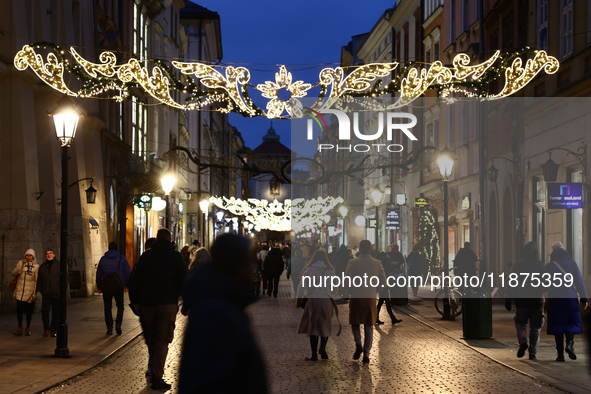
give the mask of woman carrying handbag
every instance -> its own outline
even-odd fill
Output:
[[[18,262],[12,273],[16,280],[14,295],[17,307],[17,317],[18,327],[14,334],[21,337],[23,333],[22,324],[23,312],[26,316],[26,324],[25,335],[30,337],[30,325],[34,309],[34,303],[36,295],[36,290],[39,266],[35,261],[35,253],[33,249],[28,249],[25,253],[25,259]]]

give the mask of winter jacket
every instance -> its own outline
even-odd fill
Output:
[[[49,297],[54,298],[59,297],[60,291],[60,261],[55,258],[52,261],[46,260],[41,266],[40,264],[37,285],[37,290],[45,297]]]
[[[128,286],[131,272],[129,263],[125,256],[115,250],[111,250],[106,252],[104,256],[100,259],[97,270],[96,281],[97,286],[99,286],[102,280],[106,277],[117,272],[121,280],[126,287]]]
[[[133,304],[139,304],[146,307],[173,304],[177,305],[183,284],[188,274],[188,268],[183,258],[179,252],[174,250],[174,245],[171,241],[159,241],[155,242],[152,248],[141,255],[134,269],[133,277],[131,277],[130,298]]]
[[[506,289],[509,296],[515,299],[515,303],[517,307],[526,308],[541,308],[543,304],[543,296],[544,288],[536,279],[543,280],[542,276],[544,272],[544,264],[538,260],[538,250],[535,242],[529,242],[523,247],[521,255],[522,258],[513,264],[510,273],[518,274],[518,286],[510,287]],[[524,283],[526,277],[529,279]],[[528,274],[527,276],[520,274]]]
[[[34,301],[36,292],[39,269],[39,265],[33,261],[29,263],[25,261],[19,261],[12,273],[12,275],[18,278],[15,290],[13,296],[18,301],[24,301],[30,303]],[[19,269],[23,271],[20,275],[18,273]]]
[[[253,300],[250,288],[239,286],[222,275],[217,267],[210,263],[203,263],[194,269],[183,291],[184,306],[190,309],[188,326],[185,332],[179,382],[179,393],[197,393],[204,392],[227,393],[259,393],[264,394],[268,392],[267,381],[264,362],[252,332],[248,318],[244,310]]]
[[[284,268],[284,263],[280,249],[276,248],[273,248],[266,257],[264,265],[264,271],[268,277],[273,277],[279,275],[283,272]]]
[[[423,259],[420,253],[411,253],[411,254],[407,256],[406,261],[408,268],[408,274],[411,275],[421,275],[421,271],[423,262]]]
[[[380,261],[375,259],[369,254],[361,254],[357,258],[350,260],[345,273],[345,277],[350,276],[353,283],[355,275],[362,279],[366,273],[368,278],[374,276],[378,277],[379,281],[378,287],[372,287],[369,278],[365,287],[365,283],[358,287],[352,283],[350,285],[346,280],[342,288],[350,294],[349,313],[349,324],[356,324],[373,325],[377,320],[377,304],[376,295],[386,284],[386,278],[384,270]]]
[[[471,249],[465,248],[461,248],[456,256],[454,260],[454,265],[455,269],[454,274],[457,276],[464,276],[465,273],[469,277],[476,275],[476,262],[479,260],[475,253]]]
[[[553,251],[551,255],[551,262],[545,265],[545,273],[550,273],[553,284],[558,282],[555,278],[560,277],[563,281],[562,287],[554,286],[548,288],[548,297],[547,310],[548,316],[547,333],[550,335],[569,333],[582,333],[582,328],[581,317],[579,307],[579,295],[581,298],[581,302],[588,302],[587,294],[584,282],[577,265],[574,261],[570,260],[570,256],[566,250],[560,248]],[[568,288],[564,282],[564,275],[562,271],[554,262],[556,262],[565,272],[573,275],[573,284]]]
[[[342,276],[346,269],[349,261],[353,258],[349,253],[347,249],[342,247],[334,254],[332,262],[335,269],[337,275]]]

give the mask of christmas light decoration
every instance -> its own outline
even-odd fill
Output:
[[[387,95],[400,97],[395,103],[384,106],[376,100],[368,100],[362,105],[375,110],[384,110],[397,108],[407,105],[430,89],[436,89],[438,96],[452,103],[456,93],[485,100],[492,100],[510,96],[524,87],[542,70],[551,75],[559,70],[559,61],[543,51],[526,48],[503,55],[498,51],[482,63],[470,66],[470,56],[463,54],[456,55],[452,61],[453,67],[444,67],[440,61],[433,62],[429,68],[419,68],[416,63],[405,64],[388,85],[382,86],[382,78],[391,76],[392,71],[398,67],[399,63],[374,63],[356,67],[348,73],[341,67],[321,69],[319,80],[315,85],[301,81],[292,82],[293,76],[284,66],[280,66],[274,80],[256,86],[250,85],[250,71],[244,67],[211,66],[206,64],[173,61],[171,65],[183,74],[180,81],[165,62],[154,59],[155,66],[149,72],[147,60],[129,59],[128,63],[116,65],[116,56],[111,52],[100,53],[98,64],[86,60],[73,48],[69,51],[74,61],[70,62],[62,48],[49,42],[25,45],[15,56],[14,64],[17,69],[23,71],[30,67],[42,81],[64,94],[76,97],[91,97],[106,93],[111,94],[110,98],[120,101],[131,97],[135,88],[143,90],[158,102],[181,110],[196,110],[213,103],[221,103],[214,110],[222,112],[236,112],[248,116],[266,116],[270,118],[294,118],[303,116],[303,109],[299,98],[305,97],[310,89],[319,86],[321,91],[318,99],[311,109],[318,111],[335,106],[345,110],[348,103],[356,98],[372,98]],[[268,100],[265,112],[253,102],[248,93],[249,86],[261,92],[262,96]],[[498,94],[488,94],[487,85],[499,78],[504,78],[504,86]],[[75,92],[63,79],[67,71],[82,84]],[[180,103],[172,99],[170,90],[181,92],[184,100]],[[47,49],[54,52],[48,53],[46,62],[36,49]],[[283,100],[278,96],[282,89],[290,93],[289,99]],[[532,53],[534,57],[527,60],[524,67],[521,56]],[[209,90],[203,90],[195,82],[194,77],[202,85]]]
[[[262,96],[270,99],[266,107],[268,111],[267,116],[270,118],[280,117],[285,110],[287,111],[290,116],[301,117],[303,108],[301,102],[297,99],[305,96],[307,91],[313,86],[311,84],[298,81],[292,84],[292,74],[286,71],[286,67],[282,65],[279,72],[275,74],[275,82],[270,81],[257,85],[256,89],[262,92]],[[290,98],[285,101],[278,97],[278,92],[283,89],[287,90],[290,94]]]
[[[243,200],[232,197],[232,198],[213,196],[209,198],[209,202],[224,210],[226,210],[238,216],[244,216],[245,223],[248,223],[256,228],[272,230],[273,231],[294,231],[297,233],[320,226],[326,221],[324,217],[331,210],[344,201],[341,197],[331,197],[312,199],[305,199],[301,198],[292,200],[288,199],[281,203],[276,200],[270,202],[264,199],[253,199]]]
[[[208,201],[222,209],[227,210],[235,215],[244,216],[247,221],[253,224],[258,231],[257,227],[274,231],[291,231],[290,217],[291,213],[291,200],[287,199],[282,203],[275,200],[271,203],[264,199],[253,199],[243,200],[232,197],[231,198],[212,196]]]

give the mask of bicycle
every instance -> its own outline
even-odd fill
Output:
[[[462,300],[463,294],[453,286],[449,286],[449,296],[450,314],[452,319],[463,314],[463,305]],[[434,300],[434,304],[436,309],[439,314],[443,316],[444,312],[445,288],[443,288],[436,293]],[[450,271],[454,271],[451,268]]]

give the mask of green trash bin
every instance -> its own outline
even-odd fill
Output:
[[[408,305],[408,286],[401,287],[395,286],[390,288],[390,301],[391,305],[398,306],[403,306]],[[394,277],[402,276],[405,274],[399,274]],[[404,283],[408,283],[405,280]],[[402,280],[399,281],[402,283]]]
[[[463,333],[464,339],[488,339],[492,337],[492,299],[489,290],[478,290],[462,298],[463,310],[462,321]]]

